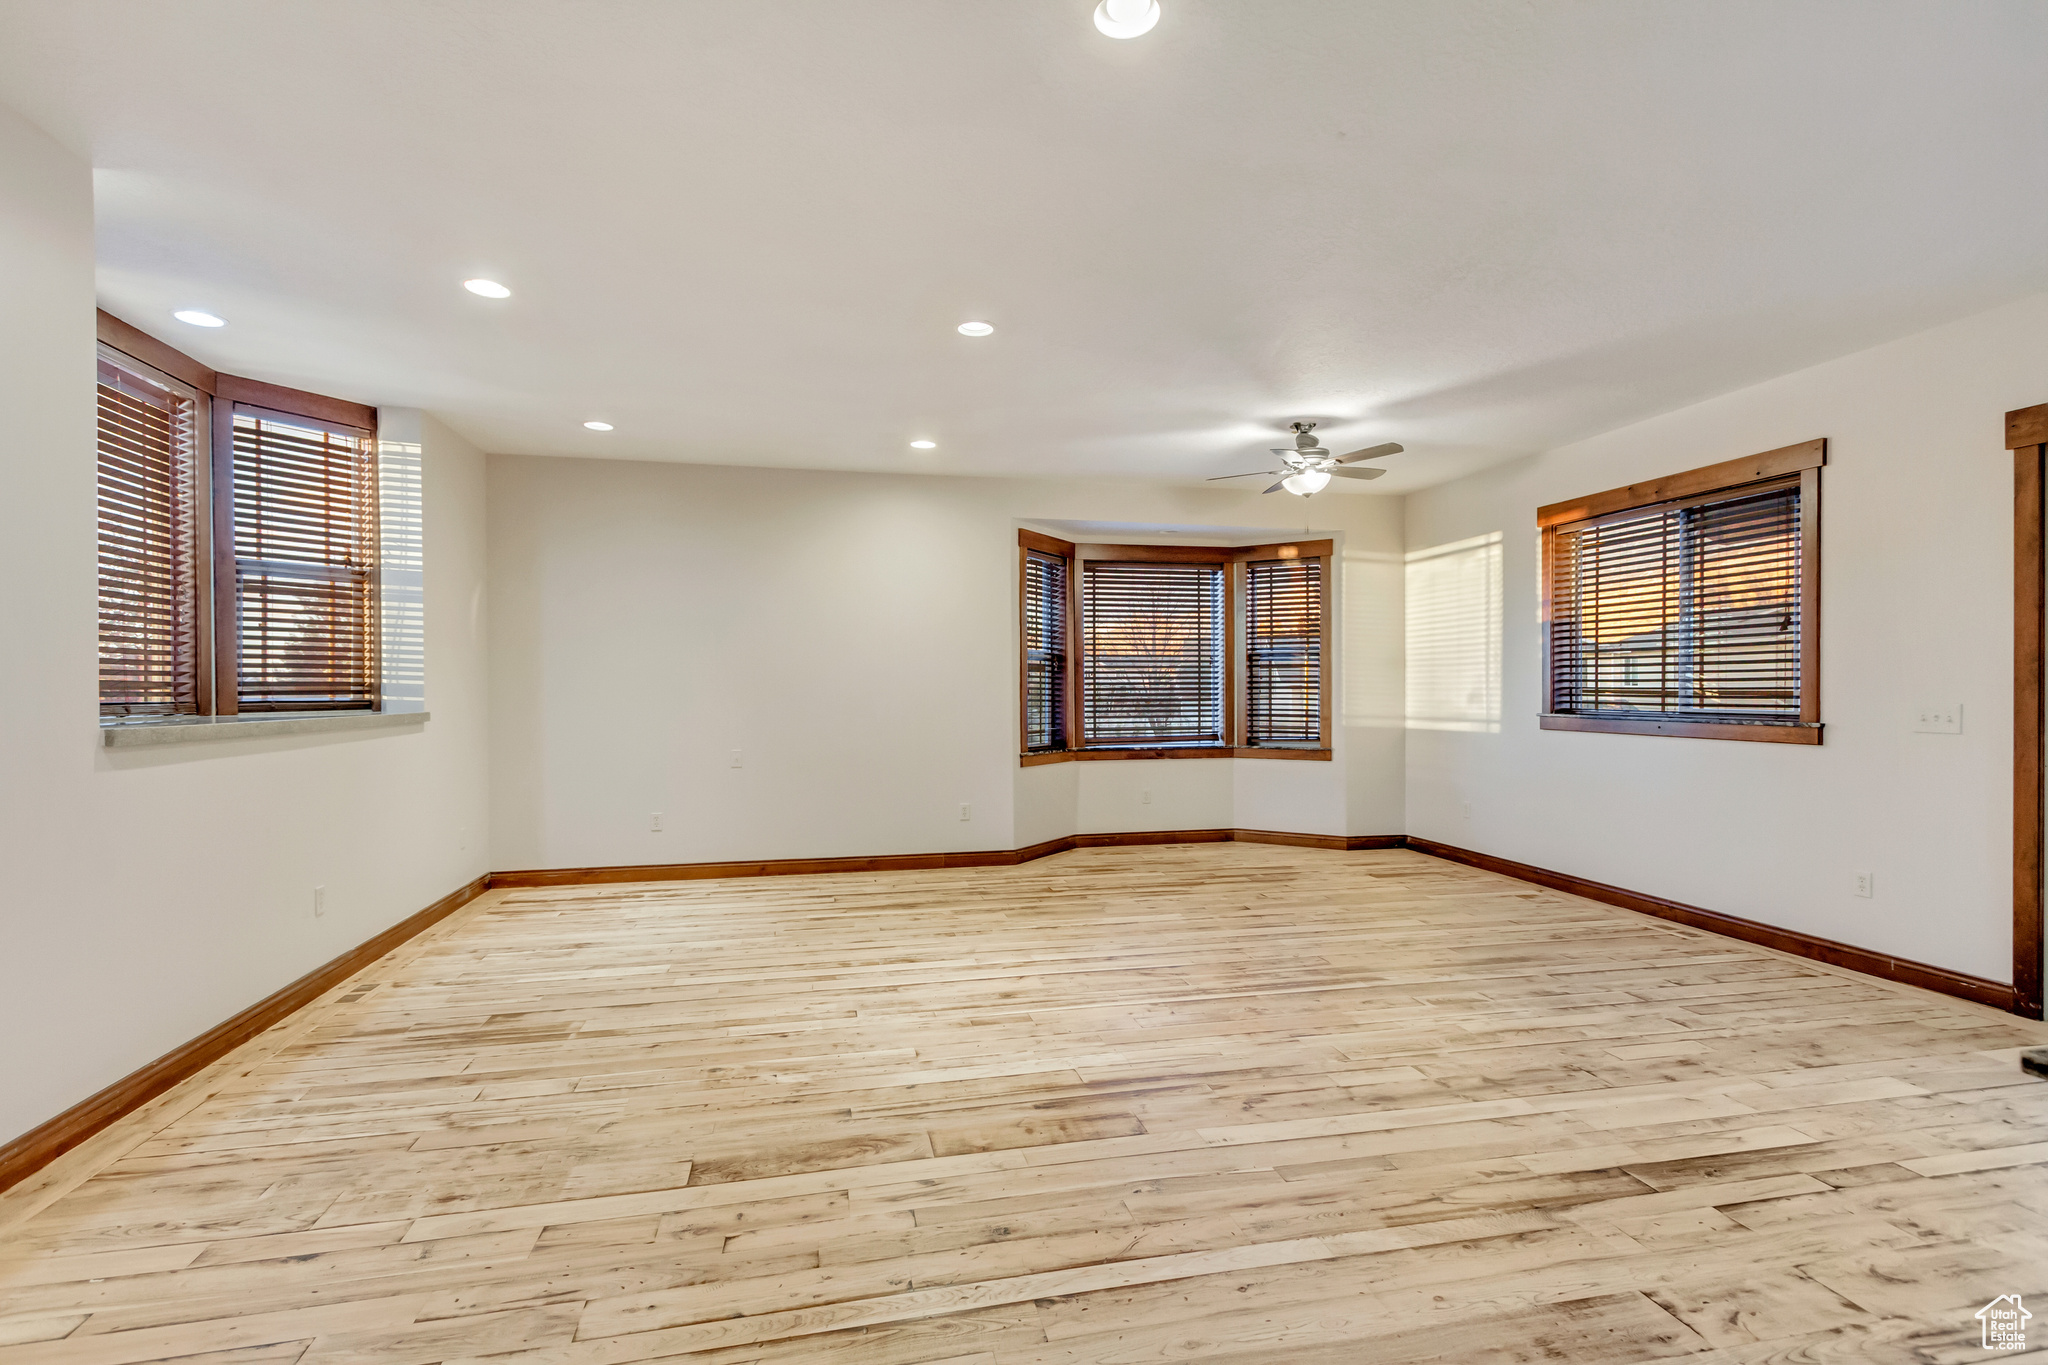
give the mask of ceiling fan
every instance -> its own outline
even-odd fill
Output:
[[[1268,493],[1284,490],[1306,498],[1322,490],[1333,476],[1358,479],[1375,479],[1388,472],[1380,468],[1345,468],[1347,464],[1402,452],[1405,448],[1397,443],[1386,443],[1340,456],[1324,448],[1312,433],[1316,423],[1311,421],[1294,421],[1289,428],[1296,434],[1293,448],[1272,448],[1272,453],[1280,458],[1282,468],[1213,478],[1208,481],[1245,477],[1280,475],[1279,480],[1261,492]]]

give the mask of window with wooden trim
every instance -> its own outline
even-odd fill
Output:
[[[1320,560],[1295,558],[1253,561],[1245,564],[1245,742],[1249,745],[1320,745],[1324,707],[1323,630],[1323,565]]]
[[[1022,752],[1026,763],[1093,758],[1239,757],[1329,758],[1327,589],[1330,541],[1252,547],[1080,545],[1021,530]]]
[[[1023,551],[1023,750],[1028,753],[1060,751],[1067,747],[1067,661],[1069,582],[1069,560],[1063,556],[1028,548]]]
[[[1542,509],[1546,702],[1542,728],[1818,744],[1818,473],[1825,460],[1825,441],[1812,442]]]
[[[111,717],[293,710],[374,710],[380,707],[378,449],[373,408],[215,372],[102,312],[99,381],[99,624],[102,715]]]
[[[368,709],[376,707],[378,686],[377,497],[375,447],[369,431],[237,403],[233,407],[232,473],[233,576],[237,706],[240,711]]]
[[[201,708],[203,529],[200,508],[205,413],[197,390],[103,345],[98,359],[98,544],[99,688],[101,711],[110,714],[194,714]]]
[[[1081,679],[1082,743],[1089,748],[1227,746],[1225,624],[1226,576],[1222,565],[1084,560],[1081,578]]]

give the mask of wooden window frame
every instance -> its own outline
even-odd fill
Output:
[[[125,721],[185,715],[210,715],[213,702],[213,660],[211,596],[211,518],[209,512],[211,492],[210,430],[212,417],[211,393],[185,377],[101,340],[97,348],[101,360],[146,381],[186,392],[192,400],[193,446],[191,468],[190,534],[192,539],[193,646],[191,655],[193,711],[113,709],[103,700],[100,704],[101,718]]]
[[[1315,555],[1251,555],[1235,560],[1229,569],[1234,608],[1231,619],[1234,636],[1232,684],[1233,721],[1238,747],[1256,751],[1258,757],[1272,757],[1284,751],[1325,752],[1331,749],[1331,707],[1332,699],[1331,554]],[[1251,680],[1250,599],[1251,568],[1252,564],[1312,560],[1317,566],[1319,615],[1318,664],[1317,737],[1312,741],[1285,740],[1259,744],[1251,738],[1250,709]],[[1299,549],[1292,545],[1275,548]]]
[[[1820,470],[1826,464],[1827,441],[1823,438],[1539,508],[1541,581],[1540,616],[1543,709],[1538,718],[1541,729],[1809,745],[1822,743],[1819,682],[1820,580]],[[1647,717],[1638,720],[1558,711],[1553,663],[1553,633],[1555,625],[1554,541],[1560,531],[1622,514],[1736,496],[1772,485],[1791,485],[1795,480],[1800,490],[1800,713],[1797,721],[1693,721]]]
[[[1250,546],[1153,545],[1075,543],[1021,528],[1018,532],[1019,707],[1020,767],[1060,762],[1240,758],[1330,762],[1332,758],[1333,647],[1332,574],[1335,546],[1331,539],[1279,542]],[[1079,650],[1082,581],[1086,562],[1214,564],[1225,568],[1226,742],[1220,745],[1087,748],[1082,707],[1084,665]],[[1256,746],[1245,744],[1245,668],[1243,628],[1245,565],[1256,560],[1299,558],[1319,560],[1323,577],[1322,652],[1319,739],[1318,746]],[[1026,669],[1022,646],[1024,559],[1030,550],[1066,559],[1068,586],[1065,696],[1068,749],[1031,751],[1023,746],[1029,723],[1025,715]]]
[[[1062,713],[1061,744],[1070,739],[1074,725],[1076,694],[1073,656],[1075,593],[1074,568],[1071,543],[1020,529],[1018,557],[1019,689],[1019,751],[1026,763],[1058,761],[1066,755],[1067,749],[1035,749],[1030,745],[1029,686],[1030,668],[1026,635],[1026,617],[1029,558],[1033,552],[1063,561],[1066,598],[1062,619],[1065,630],[1061,643],[1062,665],[1059,687]]]
[[[376,505],[376,415],[374,409],[268,384],[223,375],[213,403],[213,468],[214,584],[233,585],[239,582],[236,551],[235,420],[239,416],[327,431],[365,442],[371,466],[371,505]],[[243,707],[241,692],[241,599],[236,588],[216,593],[214,633],[217,654],[213,675],[224,684],[216,692],[217,714],[291,715],[333,712],[374,713],[382,711],[381,569],[373,569],[369,577],[368,700],[358,703],[276,703]],[[381,540],[380,526],[373,528],[372,541]]]
[[[238,603],[235,590],[233,499],[233,420],[236,407],[260,410],[273,417],[351,429],[368,440],[373,463],[377,458],[377,408],[216,371],[105,311],[97,310],[96,327],[99,344],[199,391],[211,448],[198,462],[197,483],[202,512],[197,518],[201,642],[196,665],[197,715],[239,715],[239,656]],[[382,636],[372,641],[376,690],[369,707],[332,707],[335,712],[357,714],[382,712]],[[263,711],[264,715],[323,714],[322,709]],[[373,605],[371,619],[381,625],[381,605]],[[378,575],[372,575],[372,592],[379,591]]]

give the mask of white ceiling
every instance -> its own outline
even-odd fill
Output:
[[[1151,36],[1119,43],[1095,33],[1086,0],[186,0],[0,0],[0,98],[91,158],[98,169],[102,303],[220,368],[369,402],[424,406],[492,451],[857,469],[1199,476],[1252,468],[1287,419],[1317,416],[1338,450],[1391,438],[1411,446],[1371,492],[1397,492],[1869,345],[2048,286],[2048,102],[2039,93],[2048,11],[2038,0],[1711,0],[1398,0],[1171,0]],[[516,296],[494,304],[459,289],[474,274],[504,280]],[[230,319],[212,334],[169,321],[188,306]],[[971,317],[1000,328],[981,342],[954,334]]]

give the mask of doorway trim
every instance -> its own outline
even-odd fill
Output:
[[[2044,671],[2048,671],[2048,656],[2044,656],[2044,575],[2048,575],[2048,555],[2044,555],[2044,522],[2048,522],[2048,504],[2044,504],[2044,474],[2048,474],[2048,403],[2006,413],[2006,447],[2012,452],[2014,473],[2013,804],[2013,960],[2014,1012],[2030,1018],[2043,1018]]]

